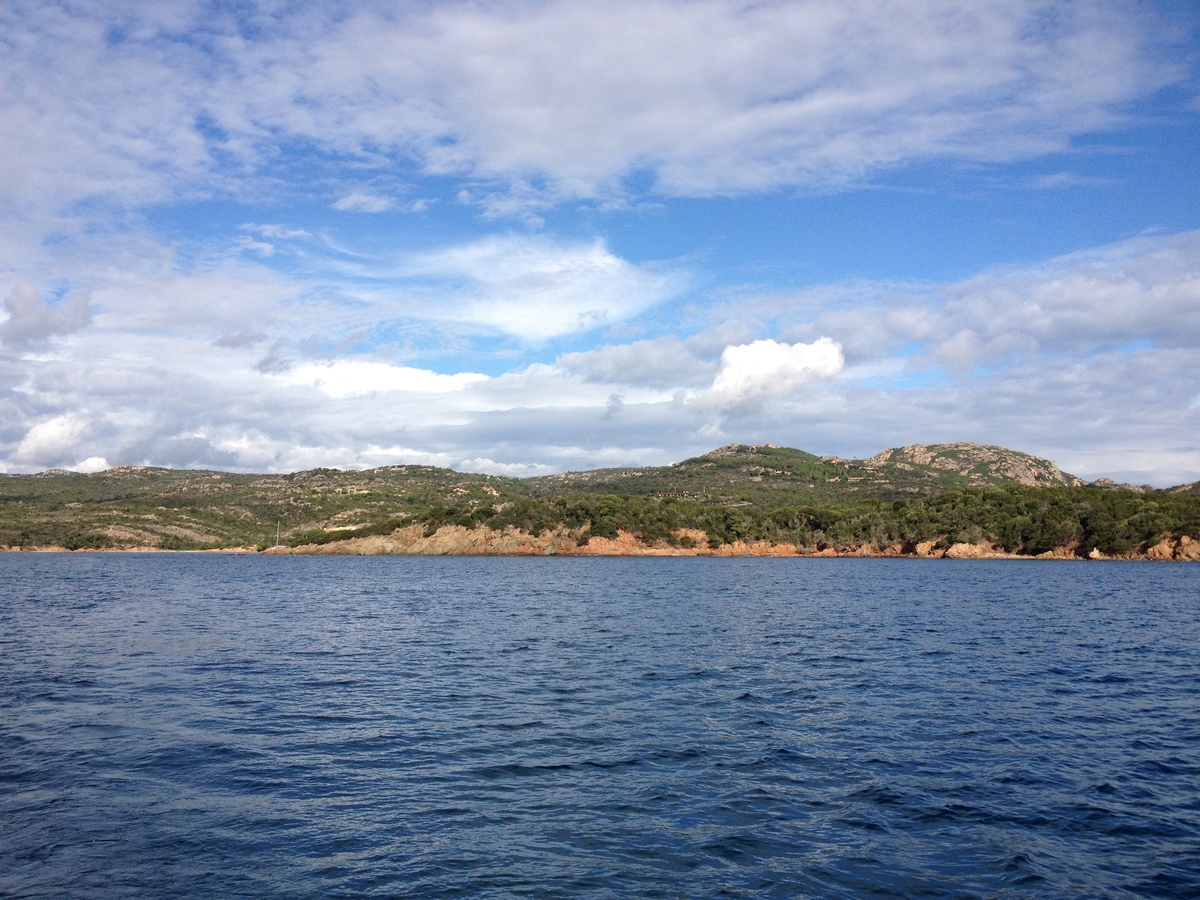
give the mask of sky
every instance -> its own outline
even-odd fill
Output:
[[[855,459],[914,442],[971,441],[1036,453],[1079,475],[1166,486],[1200,479],[1200,7],[1191,2],[960,0],[389,2],[6,0],[0,18],[0,473],[142,465],[266,472],[420,463],[515,477],[608,466],[668,464],[731,443],[771,443]]]

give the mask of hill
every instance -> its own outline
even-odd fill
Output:
[[[1200,496],[1200,481],[1192,483],[1178,486],[1168,489],[1173,493],[1177,493],[1195,496]]]
[[[1054,463],[1014,450],[968,443],[947,443],[888,449],[867,460],[846,460],[831,456],[821,457],[795,449],[770,445],[730,445],[672,465],[661,467],[599,469],[525,479],[535,497],[563,493],[613,493],[646,496],[675,496],[699,499],[706,502],[769,505],[842,502],[862,498],[895,499],[936,494],[957,488],[1007,484],[1050,486],[1080,486],[1083,480],[1061,471]]]
[[[1166,491],[1084,483],[1046,460],[1003,448],[959,443],[896,447],[864,460],[845,460],[772,445],[731,445],[670,466],[597,470],[526,479],[503,478],[425,466],[395,466],[362,471],[318,469],[277,476],[128,466],[93,474],[58,472],[0,477],[0,547],[88,549],[209,549],[274,544],[277,522],[286,546],[350,546],[346,540],[388,539],[404,530],[409,546],[450,548],[445,552],[485,552],[470,548],[524,546],[518,539],[480,543],[480,535],[558,535],[543,547],[586,546],[592,539],[671,548],[725,548],[748,541],[833,550],[986,540],[1010,553],[1043,553],[1058,547],[1098,547],[1105,553],[1140,553],[1161,536],[1200,533],[1200,495],[1195,484]]]
[[[449,503],[471,505],[521,494],[515,480],[425,466],[393,466],[361,471],[317,469],[282,475],[263,475],[131,466],[90,474],[54,471],[31,475],[8,475],[0,478],[0,546],[59,546],[69,549],[132,546],[169,549],[252,546],[274,538],[277,522],[290,536],[312,530],[351,531],[409,517],[433,505]]]

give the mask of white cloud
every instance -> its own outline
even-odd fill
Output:
[[[834,335],[854,365],[899,354],[909,357],[911,366],[926,366],[935,360],[955,374],[969,373],[978,365],[995,368],[1048,357],[1089,359],[1100,353],[1146,343],[1162,348],[1200,346],[1200,230],[1173,235],[1144,237],[1055,258],[1039,264],[993,268],[960,282],[924,286],[854,283],[844,293],[826,288],[815,289],[817,303],[801,297],[771,297],[755,307],[757,314],[779,319],[787,336],[801,338],[817,333]],[[821,313],[821,299],[838,294],[836,308]]]
[[[711,405],[728,411],[770,397],[786,398],[814,382],[831,378],[843,369],[844,361],[840,346],[829,338],[823,337],[814,342],[789,344],[768,339],[726,347],[721,356],[720,366],[711,387],[700,399],[703,405]]]
[[[978,334],[973,329],[963,328],[933,349],[932,355],[941,362],[954,374],[969,372],[978,358],[983,355],[982,342]]]
[[[1088,476],[1145,469],[1135,482],[1200,479],[1200,405],[1200,289],[1200,233],[1147,237],[1029,266],[989,270],[962,282],[923,287],[852,283],[817,290],[821,303],[779,296],[723,308],[731,323],[684,339],[669,336],[559,355],[553,364],[522,362],[498,376],[395,365],[364,356],[315,360],[304,351],[306,335],[339,336],[386,321],[396,313],[384,301],[351,307],[323,302],[250,265],[190,272],[117,272],[93,292],[104,309],[89,327],[38,352],[0,353],[0,459],[12,469],[139,463],[259,470],[287,470],[322,465],[354,467],[423,460],[504,474],[599,465],[668,462],[728,441],[769,442],[856,457],[912,441],[964,439],[1003,444],[1051,457],[1068,469]],[[262,374],[253,367],[275,340],[290,368]],[[769,340],[744,337],[754,321],[773,319],[787,336]],[[444,264],[431,284],[459,286],[447,302],[462,304],[465,276],[453,283]],[[499,252],[456,269],[492,272]],[[837,312],[819,312],[835,296]]]
[[[847,0],[843,3],[632,0],[326,6],[317,3],[270,18],[248,5],[13,1],[0,5],[0,276],[8,316],[0,326],[0,465],[98,465],[100,460],[276,469],[423,460],[543,467],[669,460],[706,447],[696,433],[698,403],[676,399],[685,388],[733,411],[762,406],[736,436],[852,455],[911,440],[964,437],[1014,444],[1099,473],[1143,447],[1160,447],[1173,472],[1197,471],[1200,322],[1200,232],[1149,238],[942,285],[838,284],[797,297],[730,304],[728,330],[687,337],[690,320],[645,314],[681,294],[682,276],[624,260],[600,244],[508,236],[390,260],[322,261],[329,235],[283,225],[244,225],[246,257],[232,262],[138,237],[145,205],[211,199],[329,204],[366,213],[399,208],[414,166],[457,183],[432,183],[485,211],[539,225],[564,198],[593,198],[599,208],[619,207],[634,192],[700,196],[795,188],[836,191],[916,160],[1017,160],[1071,147],[1073,138],[1111,128],[1162,84],[1179,80],[1165,36],[1134,2],[1018,0]],[[361,334],[376,358],[464,357],[512,352],[514,372],[489,379],[358,359],[312,361],[346,352]],[[651,339],[572,354],[546,348],[555,365],[530,365],[508,338],[535,344],[629,320]],[[824,334],[842,347],[850,366],[816,392],[803,382],[833,368],[800,364]],[[1049,190],[1100,181],[1061,171],[1026,183]],[[56,304],[17,281],[82,288]]]
[[[276,250],[275,245],[268,242],[258,241],[246,236],[242,236],[236,241],[237,245],[240,249],[254,253],[264,257],[268,257],[273,256]]]
[[[74,471],[82,473],[94,473],[107,470],[109,466],[107,462],[103,457],[94,456],[86,459],[68,468]]]
[[[13,460],[19,463],[50,466],[62,463],[74,450],[91,429],[87,419],[77,413],[67,412],[34,424],[23,437],[12,456]]]
[[[341,211],[353,211],[369,213],[382,213],[394,207],[395,201],[391,198],[358,191],[351,191],[332,204],[332,208]]]
[[[433,371],[370,361],[347,359],[299,365],[274,375],[277,380],[287,385],[306,385],[318,388],[329,397],[340,398],[380,392],[402,391],[429,394],[441,394],[460,391],[472,384],[487,380],[488,376],[476,373],[439,374]]]
[[[506,477],[530,477],[551,474],[559,470],[553,466],[541,464],[517,463],[504,463],[485,458],[464,459],[455,467],[458,471],[496,475]]]
[[[405,266],[408,277],[428,280],[427,302],[412,312],[418,317],[463,322],[487,327],[531,341],[542,341],[570,333],[586,331],[633,316],[676,295],[683,287],[680,274],[661,273],[631,264],[608,251],[602,243],[562,244],[539,238],[511,235],[488,238],[469,245],[448,248],[409,260]]]
[[[563,371],[582,377],[585,381],[618,385],[628,384],[673,389],[711,382],[716,366],[693,352],[688,345],[673,335],[660,338],[631,343],[608,345],[590,351],[562,354],[556,363]]]
[[[1037,190],[1058,190],[1077,187],[1110,187],[1120,184],[1119,180],[1095,176],[1089,176],[1068,172],[1059,172],[1033,178],[1026,183],[1026,187]]]
[[[241,230],[252,231],[265,237],[286,240],[292,240],[313,237],[308,231],[298,228],[294,228],[279,224],[257,224],[249,223],[241,226]]]
[[[196,121],[203,117],[203,79],[195,80],[198,55],[158,27],[159,10],[146,7],[115,14],[107,4],[62,5],[18,0],[0,7],[0,29],[7,37],[0,61],[0,113],[6,126],[0,132],[0,197],[23,214],[38,206],[45,212],[82,198],[103,197],[127,206],[163,200],[181,183],[195,188],[212,168],[211,150]],[[128,40],[111,39],[123,30]]]
[[[1064,149],[1073,137],[1113,126],[1130,103],[1181,76],[1161,60],[1161,36],[1134,4],[1084,0],[1067,5],[1028,0],[963,4],[957,0],[871,0],[766,2],[643,0],[414,4],[375,10],[318,5],[270,18],[187,2],[120,7],[82,0],[70,6],[15,0],[0,10],[0,28],[8,39],[0,59],[1,194],[26,213],[94,197],[132,207],[170,197],[269,192],[275,182],[252,178],[287,162],[291,147],[315,147],[330,158],[351,155],[360,169],[390,170],[397,160],[413,160],[427,171],[489,182],[470,191],[495,211],[513,196],[517,215],[551,198],[618,196],[626,175],[651,172],[661,191],[678,196],[763,191],[785,186],[825,189],[856,183],[881,170],[922,159],[1012,160]],[[336,208],[382,212],[389,199],[347,184]],[[325,193],[330,183],[317,178],[312,190]]]
[[[543,175],[564,195],[589,196],[612,189],[632,169],[651,169],[667,193],[688,194],[770,189],[783,184],[822,187],[856,180],[879,168],[933,155],[1006,160],[1062,148],[1072,135],[1111,125],[1117,108],[1171,76],[1148,60],[1148,25],[1131,7],[1085,2],[1056,8],[1052,17],[1038,0],[963,5],[949,0],[760,3],[751,6],[726,0],[692,3],[641,1],[598,4],[569,1],[505,6],[440,5],[419,14],[353,16],[314,43],[262,56],[245,78],[255,85],[243,116],[316,139],[335,132],[350,146],[368,143],[414,151],[430,170],[512,179]]]

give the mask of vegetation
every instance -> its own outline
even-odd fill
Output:
[[[1107,554],[1123,554],[1152,543],[1165,534],[1200,534],[1200,498],[1181,493],[1109,491],[1092,488],[1011,486],[961,489],[934,496],[890,502],[874,499],[827,505],[766,507],[707,504],[691,499],[611,495],[570,495],[521,499],[504,505],[469,508],[440,506],[414,514],[413,520],[425,523],[427,535],[443,525],[486,525],[498,530],[511,526],[536,535],[547,529],[564,528],[578,533],[582,541],[628,531],[647,543],[679,544],[681,530],[703,531],[712,547],[740,540],[782,543],[809,548],[871,545],[880,547],[933,540],[942,544],[991,542],[1007,551],[1036,554],[1074,543]]]
[[[444,526],[515,528],[536,536],[548,530],[566,530],[581,543],[629,532],[646,542],[688,546],[702,540],[714,547],[740,540],[790,544],[811,549],[990,541],[1008,552],[1035,554],[1069,545],[1117,556],[1143,550],[1164,536],[1200,535],[1200,492],[1195,485],[1168,490],[1088,486],[1034,457],[970,445],[938,445],[937,453],[890,451],[866,462],[821,458],[789,448],[735,446],[664,468],[602,470],[525,480],[466,474],[431,467],[404,466],[354,472],[326,469],[272,476],[130,467],[89,475],[62,473],[0,477],[0,545],[14,547],[206,549],[273,545],[277,521],[289,546],[391,533],[402,526],[420,525],[428,536]]]
[[[440,503],[476,504],[514,493],[515,480],[460,473],[424,466],[395,466],[359,472],[319,469],[284,475],[255,475],[142,467],[124,467],[90,475],[62,472],[0,477],[0,545],[15,547],[63,546],[69,549],[143,546],[170,549],[201,549],[274,544],[277,523],[281,523],[284,536],[293,540],[304,532],[337,532],[384,526]]]
[[[858,498],[898,499],[939,493],[959,488],[1020,482],[1050,486],[1083,484],[1080,480],[1058,470],[1052,463],[1019,452],[969,444],[943,444],[890,450],[868,460],[845,460],[835,457],[819,457],[796,449],[766,445],[732,445],[670,466],[587,471],[526,479],[527,489],[535,496],[587,493],[602,493],[650,496],[669,495],[693,498],[712,503],[749,503],[756,506],[780,506],[792,504],[839,503]]]

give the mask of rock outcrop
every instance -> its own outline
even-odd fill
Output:
[[[1146,559],[1165,561],[1169,560],[1180,561],[1200,561],[1200,542],[1185,535],[1176,540],[1163,540],[1147,549],[1144,555]]]
[[[794,545],[738,541],[712,548],[703,531],[682,529],[677,534],[678,544],[673,545],[663,541],[647,544],[629,532],[620,531],[615,538],[592,537],[582,544],[579,534],[563,529],[543,532],[537,536],[512,528],[500,531],[485,527],[470,529],[460,526],[443,526],[431,535],[426,535],[423,526],[415,525],[397,530],[390,535],[354,538],[317,545],[304,545],[282,551],[301,555],[448,555],[515,556],[796,556],[800,553]]]
[[[1154,490],[1153,486],[1149,485],[1135,485],[1127,483],[1118,483],[1110,478],[1102,477],[1088,483],[1088,486],[1098,488],[1104,490],[1117,490],[1143,494]]]
[[[1005,481],[1035,486],[1040,485],[1082,486],[1082,480],[1061,470],[1052,461],[1000,447],[959,442],[934,444],[915,444],[884,451],[864,461],[868,467],[880,467],[890,463],[925,466],[962,475],[981,485]]]
[[[443,526],[428,536],[422,526],[414,525],[399,529],[387,536],[358,537],[322,544],[303,545],[295,548],[275,548],[266,552],[306,555],[432,555],[533,556],[809,557],[870,558],[893,557],[963,560],[1006,559],[1078,560],[1141,559],[1164,561],[1200,561],[1200,542],[1188,536],[1165,539],[1141,553],[1131,553],[1116,557],[1106,556],[1094,548],[1088,551],[1076,542],[1035,555],[1012,553],[989,542],[976,543],[933,541],[882,546],[867,544],[838,547],[823,545],[803,549],[790,544],[737,541],[712,547],[703,531],[682,529],[675,534],[675,542],[646,543],[630,532],[620,530],[615,537],[593,537],[583,542],[580,532],[563,529],[545,531],[536,536],[510,527],[502,531],[484,527]]]

